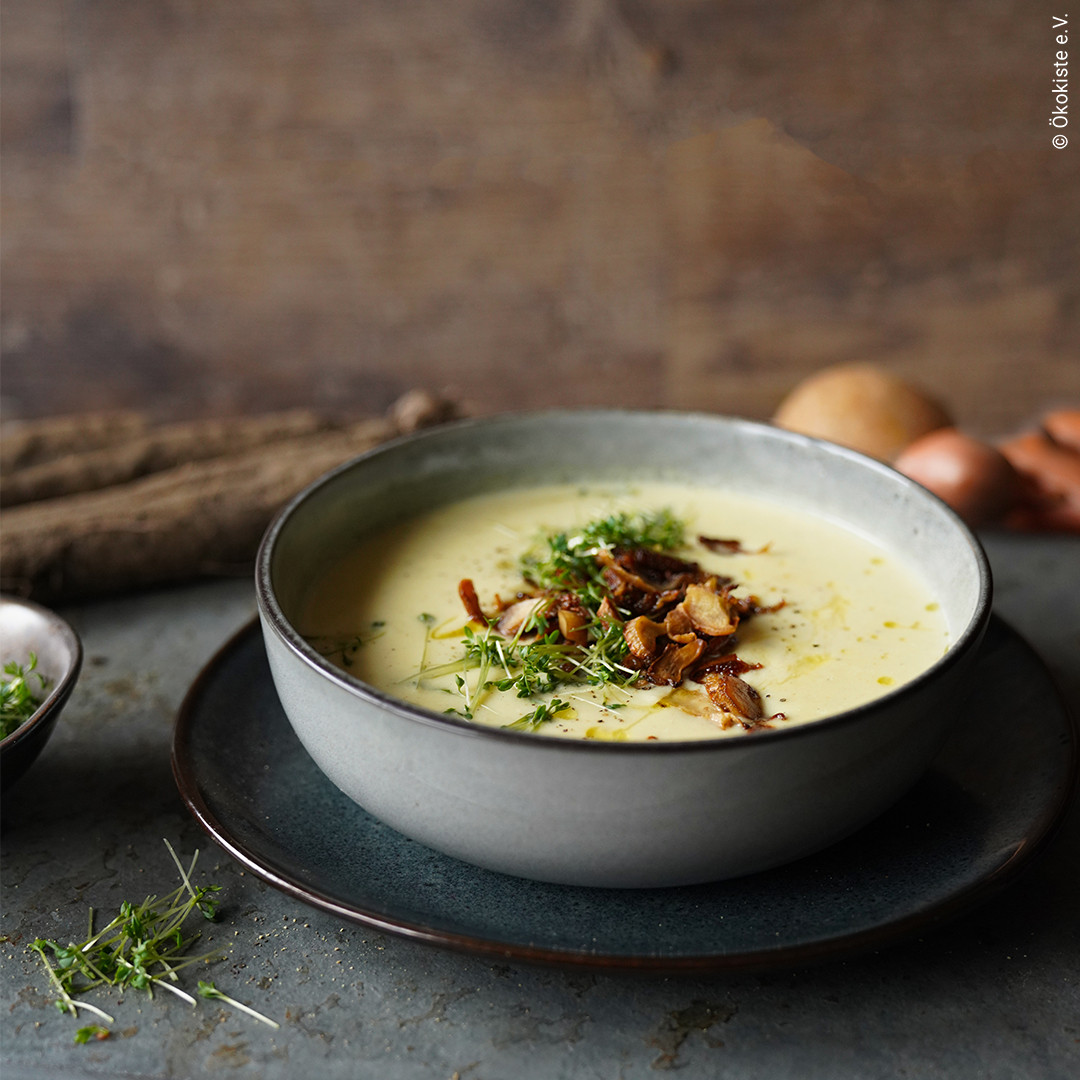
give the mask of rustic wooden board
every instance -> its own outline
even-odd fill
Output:
[[[1048,125],[1053,49],[1049,15],[1021,2],[851,6],[835,0],[786,4],[588,0],[425,0],[357,5],[348,0],[195,2],[5,0],[2,51],[4,416],[27,416],[97,407],[148,407],[161,417],[305,406],[375,413],[411,384],[451,390],[477,410],[570,403],[703,407],[765,418],[798,377],[832,360],[873,359],[930,387],[975,431],[1003,434],[1050,405],[1080,399],[1080,307],[1077,303],[1080,145],[1052,150]]]

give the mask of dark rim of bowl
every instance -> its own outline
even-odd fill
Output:
[[[745,738],[770,742],[807,736],[857,722],[886,704],[893,704],[916,692],[928,679],[937,678],[960,661],[979,643],[991,616],[992,578],[988,560],[978,539],[952,508],[926,488],[883,463],[846,447],[755,421],[721,415],[668,410],[566,409],[512,412],[454,421],[394,438],[330,470],[300,491],[278,511],[264,534],[257,553],[255,573],[258,608],[265,621],[298,659],[353,695],[409,720],[475,737],[513,740],[555,751],[600,753],[731,752],[746,746]],[[270,580],[274,544],[287,522],[314,493],[341,475],[373,459],[394,453],[400,446],[438,438],[451,431],[513,423],[526,418],[563,417],[567,415],[619,418],[636,421],[652,417],[679,418],[752,430],[791,444],[813,447],[880,473],[888,482],[901,485],[933,505],[948,518],[969,549],[979,573],[979,594],[972,616],[952,647],[930,667],[887,694],[850,709],[788,728],[759,730],[736,738],[643,742],[618,742],[554,738],[547,735],[490,727],[425,709],[389,695],[330,664],[305,641],[280,609]]]
[[[43,724],[64,703],[74,687],[81,670],[83,655],[81,639],[68,622],[51,610],[31,601],[5,595],[2,602],[21,606],[33,611],[49,624],[52,630],[62,637],[70,653],[70,659],[65,672],[58,679],[42,703],[30,717],[0,742],[0,750],[6,750],[31,737],[35,729]]]

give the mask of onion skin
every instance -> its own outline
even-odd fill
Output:
[[[1023,482],[1005,455],[993,446],[950,427],[932,432],[916,440],[903,451],[893,463],[896,468],[940,497],[970,526],[977,527],[998,521],[1018,503],[1023,490]]]
[[[1024,501],[1009,517],[1008,524],[1018,529],[1080,533],[1080,450],[1072,448],[1062,440],[1052,440],[1042,432],[1027,432],[1004,442],[1001,447],[1003,453],[1026,481],[1027,491]]]
[[[1043,429],[1053,442],[1060,446],[1080,453],[1080,409],[1059,409],[1046,414],[1043,418],[1042,425]]]

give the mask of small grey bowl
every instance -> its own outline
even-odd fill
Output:
[[[749,421],[695,414],[563,410],[460,422],[405,437],[352,461],[312,484],[281,511],[264,536],[255,568],[259,612],[275,687],[294,730],[316,763],[337,786],[375,816],[415,840],[474,864],[519,876],[568,884],[619,887],[676,886],[743,875],[794,860],[843,838],[885,810],[925,771],[944,739],[965,691],[965,675],[990,618],[991,578],[985,555],[974,536],[941,500],[885,465],[831,444]],[[410,515],[478,493],[539,483],[667,480],[760,495],[848,524],[919,566],[949,625],[952,648],[921,676],[871,703],[801,726],[703,742],[624,743],[568,740],[480,726],[404,703],[332,666],[298,634],[293,620],[308,589],[325,565],[370,534]]]
[[[70,625],[55,613],[34,603],[8,596],[0,597],[0,666],[12,661],[26,665],[31,653],[37,656],[37,672],[48,680],[41,703],[32,716],[0,742],[0,786],[5,792],[23,775],[40,753],[54,730],[55,724],[77,681],[82,661],[82,647],[79,637]]]

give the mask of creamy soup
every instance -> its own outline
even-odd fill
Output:
[[[556,486],[516,490],[470,498],[398,525],[368,541],[324,572],[307,599],[298,628],[324,656],[364,682],[431,711],[545,735],[621,741],[708,739],[810,722],[882,696],[932,665],[948,649],[948,629],[932,594],[901,557],[838,525],[764,500],[702,488],[642,483],[628,488]],[[680,523],[684,541],[663,560],[617,561],[618,549],[593,545],[623,597],[596,613],[560,615],[554,608],[566,602],[538,589],[526,574],[553,549],[544,538],[561,533],[572,548],[586,524],[620,514]],[[678,682],[649,682],[668,661],[701,653]],[[638,587],[657,561],[668,576],[648,597]],[[673,623],[671,613],[680,595],[695,624]],[[736,626],[713,626],[692,604],[711,609]],[[632,605],[644,598],[657,610],[638,617]],[[693,575],[670,570],[671,559],[694,565]],[[664,592],[673,580],[691,578],[700,583]],[[539,677],[530,684],[531,662],[538,657]],[[470,607],[464,581],[476,592]],[[638,654],[626,651],[630,633]],[[611,659],[614,678],[602,678]],[[522,554],[534,553],[523,571]]]

